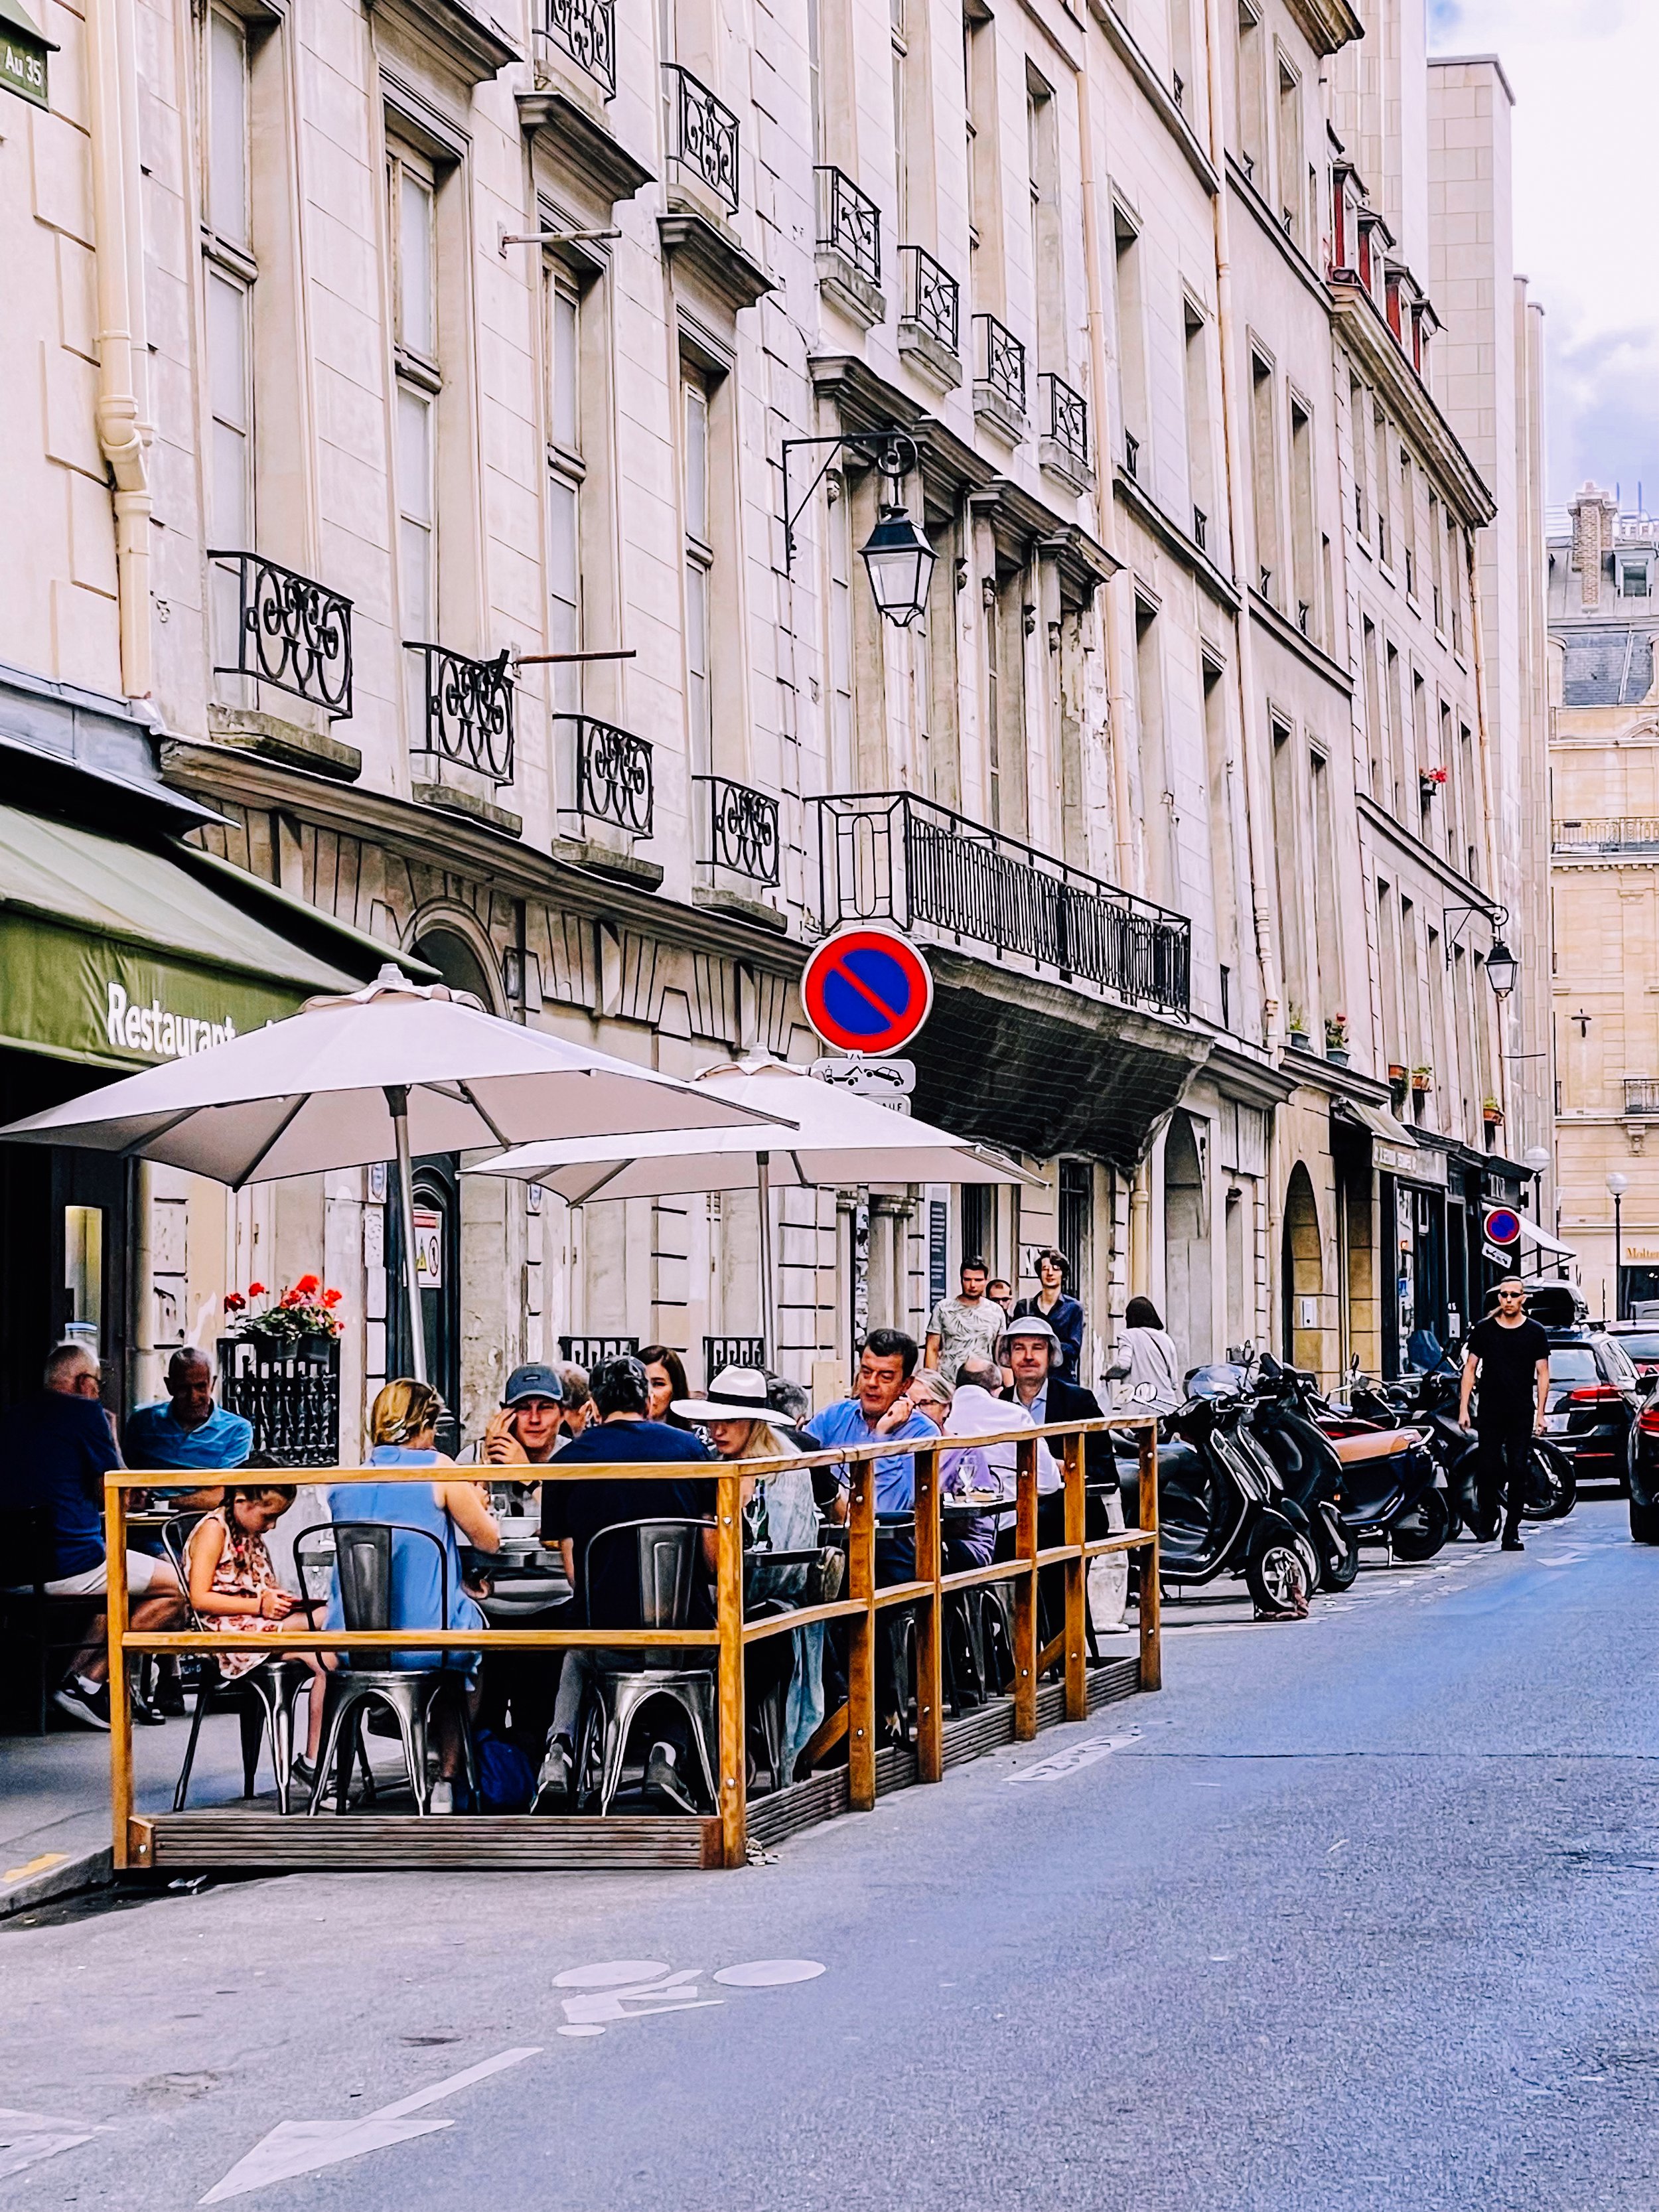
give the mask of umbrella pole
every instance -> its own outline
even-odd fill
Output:
[[[408,1091],[407,1085],[386,1085],[385,1092],[394,1127],[405,1283],[404,1287],[410,1333],[410,1360],[413,1379],[424,1383],[428,1381],[415,1231],[412,1169],[407,1115]]]
[[[775,1364],[776,1349],[774,1323],[774,1263],[769,1178],[769,1152],[763,1150],[757,1154],[761,1282],[761,1324],[765,1364]]]

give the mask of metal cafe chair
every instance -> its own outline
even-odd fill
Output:
[[[328,1672],[325,1690],[323,1729],[308,1814],[317,1814],[326,1793],[331,1766],[335,1769],[335,1810],[345,1813],[354,1765],[362,1759],[368,1797],[374,1793],[362,1727],[375,1707],[390,1712],[395,1721],[417,1814],[428,1812],[427,1750],[428,1718],[440,1697],[453,1697],[461,1725],[465,1782],[476,1801],[477,1785],[476,1758],[463,1677],[454,1668],[396,1668],[386,1664],[387,1653],[347,1653],[343,1664]],[[441,1626],[450,1626],[447,1561],[442,1543],[431,1531],[397,1522],[338,1521],[307,1528],[295,1541],[297,1559],[311,1537],[331,1533],[344,1630],[379,1632],[391,1628],[394,1539],[408,1537],[431,1543],[439,1553]]]
[[[606,1663],[592,1670],[592,1686],[579,1737],[578,1786],[605,1816],[619,1785],[632,1723],[648,1703],[660,1697],[677,1705],[687,1718],[711,1808],[719,1802],[715,1779],[716,1692],[714,1674],[709,1667],[682,1668],[672,1645],[608,1655]],[[699,1576],[702,1533],[713,1523],[698,1520],[647,1520],[613,1524],[595,1533],[585,1550],[580,1568],[584,1614],[591,1619],[589,1599],[596,1551],[603,1547],[631,1548],[637,1565],[640,1626],[665,1633],[687,1627]],[[594,1629],[595,1644],[602,1650],[604,1631]]]
[[[48,1595],[44,1585],[54,1576],[54,1532],[51,1507],[42,1505],[0,1510],[0,1573],[9,1586],[0,1590],[0,1651],[10,1646],[29,1655],[29,1703],[34,1709],[36,1734],[46,1736],[55,1662],[66,1662],[82,1647],[91,1624],[105,1607],[102,1596],[82,1599]]]
[[[295,1707],[311,1673],[302,1661],[274,1647],[271,1655],[230,1681],[224,1680],[212,1652],[196,1653],[196,1694],[190,1734],[173,1798],[173,1812],[184,1810],[204,1717],[210,1712],[236,1711],[240,1719],[244,1798],[253,1797],[261,1740],[268,1736],[280,1810],[287,1815],[292,1773]],[[191,1630],[210,1632],[214,1622],[198,1613],[189,1600],[188,1548],[191,1536],[205,1515],[195,1511],[173,1516],[160,1530],[165,1553],[184,1592]]]

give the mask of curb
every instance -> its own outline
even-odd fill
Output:
[[[0,1922],[76,1892],[108,1887],[113,1882],[112,1849],[108,1844],[94,1849],[69,1852],[44,1852],[16,1867],[0,1872]]]

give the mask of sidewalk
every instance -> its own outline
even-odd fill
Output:
[[[0,1735],[0,1918],[30,1909],[54,1897],[108,1881],[112,1869],[108,1735],[75,1727],[42,1739],[33,1735]],[[136,1807],[140,1813],[168,1809],[188,1739],[188,1717],[170,1719],[165,1728],[137,1728],[134,1736]],[[209,1717],[204,1725],[191,1785],[191,1803],[210,1804],[240,1797],[241,1781],[239,1724],[234,1713]],[[262,1753],[259,1787],[270,1787],[268,1759]]]

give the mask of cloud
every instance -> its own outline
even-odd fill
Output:
[[[1550,494],[1558,501],[1589,475],[1608,486],[1618,479],[1632,497],[1638,476],[1659,496],[1659,428],[1651,394],[1659,387],[1659,263],[1646,237],[1652,137],[1651,87],[1659,78],[1659,9],[1651,0],[1428,0],[1431,51],[1499,53],[1517,100],[1513,122],[1516,262],[1546,310]]]

